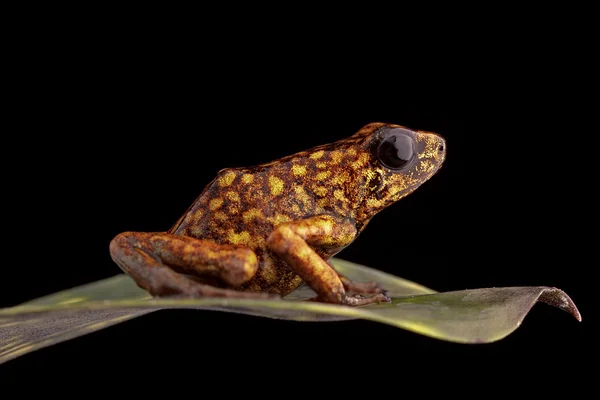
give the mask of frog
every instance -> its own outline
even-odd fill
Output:
[[[391,301],[385,289],[375,282],[355,282],[337,272],[332,266],[330,260],[355,240],[375,215],[413,192],[439,171],[446,158],[446,141],[442,136],[433,132],[412,129],[398,124],[374,122],[362,127],[351,136],[252,167],[222,168],[169,230],[160,232],[121,232],[112,239],[109,246],[111,258],[140,287],[154,297],[180,296],[255,299],[282,299],[302,285],[308,285],[316,294],[312,301],[349,306],[358,306]]]

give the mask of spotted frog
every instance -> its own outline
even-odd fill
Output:
[[[411,193],[436,173],[445,160],[446,146],[443,137],[433,133],[413,130],[394,124],[370,123],[346,139],[320,146],[251,168],[222,169],[179,220],[167,232],[123,232],[110,242],[110,252],[113,259],[140,287],[157,297],[173,295],[197,297],[266,298],[286,296],[305,282],[316,292],[316,301],[355,306],[390,300],[379,284],[368,282],[354,282],[337,273],[326,261],[350,244],[378,212]]]

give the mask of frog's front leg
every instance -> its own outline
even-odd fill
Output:
[[[344,288],[344,284],[336,271],[309,246],[331,246],[348,244],[356,235],[356,226],[349,221],[340,219],[327,215],[321,215],[302,220],[279,224],[268,237],[267,244],[271,250],[287,263],[317,294],[317,300],[332,303],[356,306],[391,300],[380,292],[369,298],[356,297],[347,295]]]
[[[244,292],[211,286],[201,281],[217,281],[235,288],[253,277],[258,268],[258,259],[252,250],[239,246],[217,244],[213,242],[189,237],[164,233],[126,232],[116,236],[110,243],[110,252],[113,259],[139,286],[154,296],[179,295],[195,297],[268,298],[275,297],[269,294]],[[201,278],[197,281],[193,276]]]

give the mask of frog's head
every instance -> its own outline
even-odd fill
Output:
[[[354,136],[361,137],[363,151],[369,153],[369,161],[362,170],[364,179],[361,199],[355,212],[356,218],[365,222],[378,212],[411,193],[430,178],[438,171],[445,159],[446,151],[446,144],[444,139],[435,133],[413,130],[397,125],[374,123],[366,126]]]

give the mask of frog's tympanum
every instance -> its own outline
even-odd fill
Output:
[[[334,143],[323,145],[251,168],[223,169],[168,232],[124,232],[115,237],[110,244],[111,257],[138,285],[154,296],[175,295],[197,297],[204,296],[258,299],[285,296],[305,282],[317,293],[316,301],[355,306],[390,300],[376,283],[353,282],[337,273],[326,261],[351,243],[378,212],[411,193],[436,173],[445,159],[445,140],[434,133],[411,130],[398,125],[374,123],[365,126],[352,136]]]

